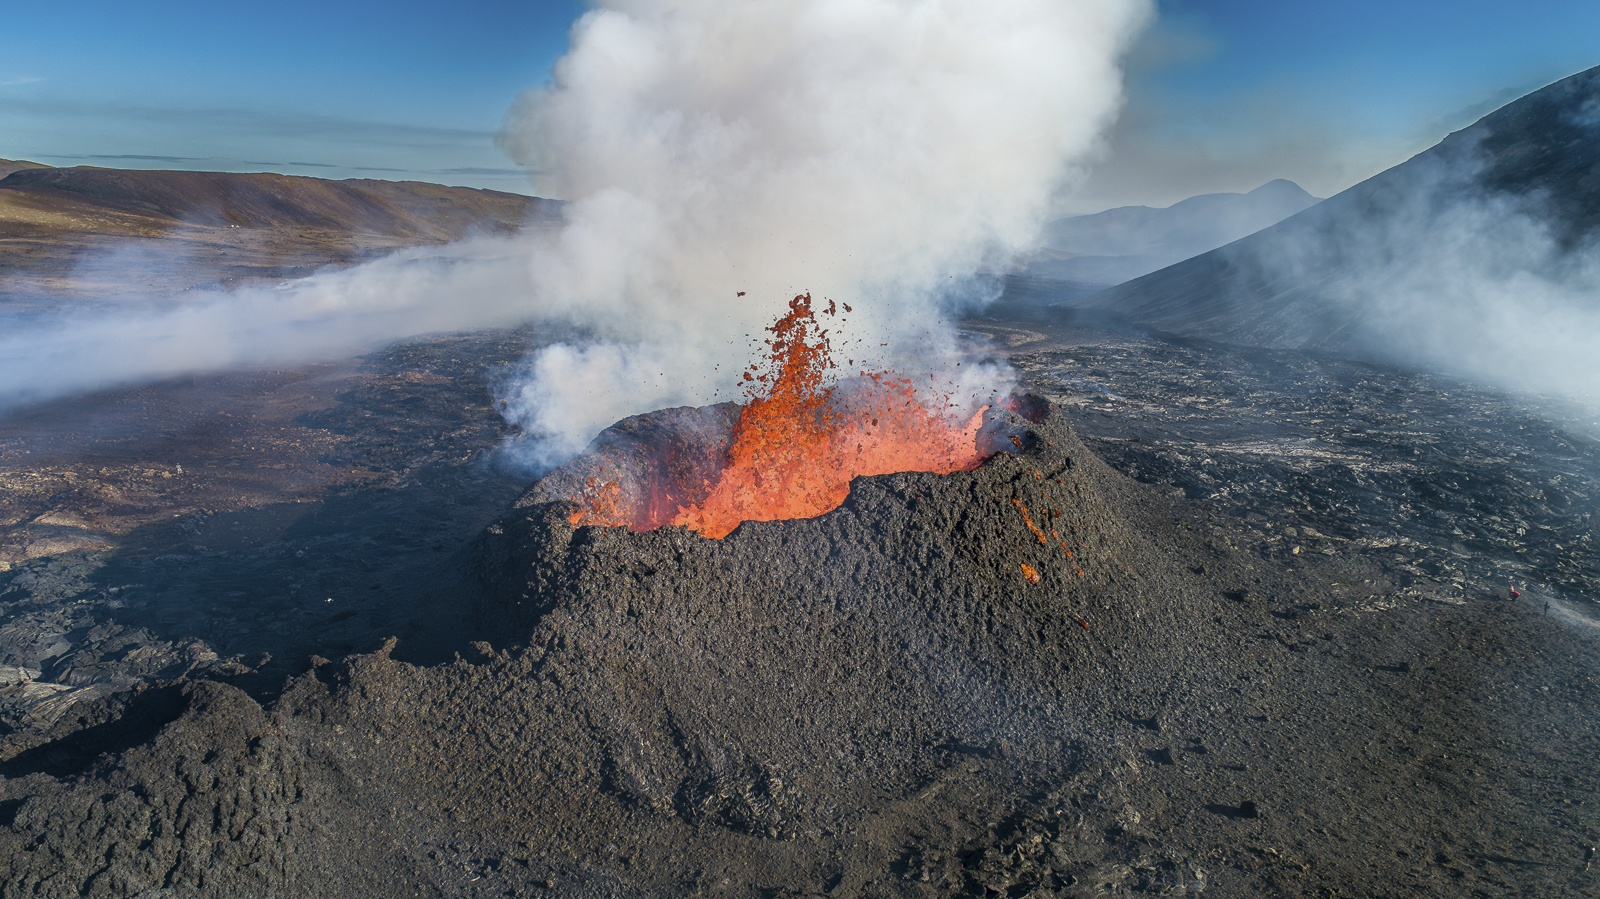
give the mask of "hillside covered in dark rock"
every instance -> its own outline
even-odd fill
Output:
[[[46,165],[25,160],[14,160],[0,159],[0,180],[16,171],[27,169],[40,168],[48,168]]]

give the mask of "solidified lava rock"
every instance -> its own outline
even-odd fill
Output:
[[[295,676],[266,708],[234,686],[190,679],[74,705],[49,732],[0,735],[0,896],[739,896],[1238,895],[1587,895],[1593,890],[1573,835],[1594,832],[1593,794],[1592,640],[1513,602],[1421,603],[1385,610],[1342,605],[1340,586],[1379,576],[1363,559],[1302,552],[1288,568],[1233,542],[1237,527],[1105,467],[1077,441],[1060,406],[1018,438],[1025,448],[961,475],[902,474],[857,479],[844,506],[817,519],[746,524],[721,541],[677,529],[573,528],[566,505],[531,492],[462,558],[466,580],[438,582],[430,625],[480,609],[493,631],[445,664],[408,664],[393,643]]]
[[[1165,341],[1127,341],[996,325],[1021,337],[1013,361],[1058,405],[1029,433],[1028,450],[963,475],[860,478],[846,506],[814,520],[747,525],[720,542],[678,530],[573,529],[559,507],[531,492],[452,568],[441,546],[507,508],[525,484],[474,488],[458,474],[311,519],[271,550],[168,559],[106,581],[69,553],[7,574],[10,640],[27,628],[49,638],[0,671],[0,690],[39,689],[38,674],[168,676],[140,640],[207,633],[178,628],[141,638],[123,618],[150,597],[162,615],[189,615],[204,595],[222,634],[280,629],[336,661],[268,687],[206,665],[179,679],[67,705],[49,721],[0,732],[0,896],[599,896],[1380,895],[1592,895],[1586,835],[1600,833],[1596,794],[1592,626],[1560,611],[1559,573],[1569,606],[1593,592],[1594,445],[1552,408],[1426,376],[1284,353]],[[418,413],[399,378],[347,419],[365,464],[393,474],[465,456],[471,430],[440,437],[451,394]],[[223,590],[297,581],[315,573],[304,608]],[[362,615],[326,614],[323,584],[362,587]],[[376,638],[395,626],[399,645],[349,656],[348,632]],[[465,634],[472,608],[483,610],[492,633]],[[1073,565],[1034,534],[1066,536]],[[364,588],[378,579],[404,579],[410,594]],[[228,529],[220,513],[193,540]],[[1508,602],[1507,576],[1526,591]]]
[[[342,827],[336,840],[327,839],[339,804],[328,781],[304,752],[245,693],[224,684],[200,681],[132,691],[97,705],[86,704],[83,718],[61,724],[62,737],[0,762],[0,825],[0,896],[277,895],[292,887],[337,883],[331,873],[376,850],[355,827]],[[399,889],[397,881],[375,868],[361,877],[375,888]]]
[[[1056,884],[1097,875],[1060,840],[1050,867],[980,848],[1003,838],[973,825],[1085,770],[1111,840],[1140,839],[1117,779],[1138,766],[1105,748],[1129,710],[1193,677],[1192,629],[1219,601],[1172,545],[1160,498],[1099,463],[1058,418],[1026,426],[1020,453],[998,455],[970,474],[895,474],[856,479],[845,505],[816,519],[747,523],[720,541],[670,526],[646,532],[571,525],[572,503],[541,500],[546,484],[486,531],[470,559],[474,583],[440,594],[477,605],[505,650],[477,643],[478,658],[425,668],[391,658],[390,647],[297,677],[269,710],[224,684],[192,684],[134,696],[140,715],[99,703],[6,763],[0,779],[0,896],[129,895],[162,888],[188,895],[524,895],[553,887],[558,895],[681,895],[712,883],[728,889],[826,890],[888,866],[940,880],[940,893],[981,893],[995,883]],[[923,828],[934,819],[952,822],[944,837]]]

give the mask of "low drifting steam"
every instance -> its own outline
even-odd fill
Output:
[[[1502,108],[1420,155],[1254,236],[1126,286],[1122,292],[1163,328],[1201,330],[1209,336],[1268,346],[1303,347],[1449,372],[1512,388],[1587,398],[1591,408],[1600,397],[1600,367],[1594,363],[1594,347],[1600,344],[1600,190],[1594,175],[1600,141],[1600,74],[1600,67],[1566,78]],[[1180,314],[1188,297],[1202,313],[1184,321]]]
[[[345,357],[412,334],[515,324],[531,317],[536,308],[526,300],[530,289],[523,245],[488,238],[443,248],[407,250],[357,268],[328,272],[275,287],[208,293],[181,303],[156,303],[139,296],[124,297],[124,306],[110,312],[103,308],[0,322],[0,409],[117,384],[137,383],[197,371],[303,362]]]
[[[1600,329],[1600,232],[1576,227],[1548,189],[1513,191],[1488,189],[1483,182],[1488,160],[1474,143],[1464,141],[1450,152],[1413,160],[1408,170],[1394,170],[1394,183],[1313,230],[1287,233],[1266,245],[1267,278],[1321,284],[1321,295],[1352,319],[1347,348],[1408,365],[1439,369],[1514,388],[1600,399],[1600,368],[1594,360]]]

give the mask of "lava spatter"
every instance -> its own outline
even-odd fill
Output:
[[[948,473],[975,469],[987,455],[978,446],[986,405],[964,421],[952,421],[926,408],[910,380],[890,372],[862,372],[840,384],[828,376],[837,366],[809,293],[790,300],[787,313],[770,327],[763,359],[741,374],[748,398],[740,413],[719,477],[700,501],[679,507],[666,523],[684,526],[707,537],[722,538],[743,522],[815,517],[839,506],[848,495],[853,477],[909,471]],[[571,517],[574,524],[637,525],[632,513],[591,489],[585,507]],[[830,301],[821,314],[836,315],[837,305]]]

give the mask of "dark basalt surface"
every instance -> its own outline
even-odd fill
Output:
[[[485,543],[485,592],[509,642],[562,650],[590,684],[578,692],[601,707],[586,717],[617,732],[608,767],[617,787],[641,807],[672,809],[685,818],[777,831],[839,826],[840,788],[855,782],[904,790],[930,775],[926,753],[934,747],[985,747],[1000,740],[1041,758],[1058,751],[1084,721],[1064,725],[1064,696],[1084,690],[1105,667],[1092,638],[1174,644],[1189,586],[1168,556],[1113,509],[1102,480],[1110,476],[1065,429],[1046,423],[1029,432],[1031,452],[997,455],[972,475],[907,474],[857,479],[844,507],[813,520],[747,523],[723,540],[709,540],[677,527],[646,532],[569,526],[567,503],[533,503],[495,525]],[[784,782],[782,801],[768,808],[754,795],[701,785],[710,776]],[[1021,565],[1030,564],[1042,579],[1029,584]]]
[[[303,634],[290,644],[320,654],[285,682],[203,666],[181,677],[137,671],[139,641],[100,659],[137,686],[67,705],[55,721],[18,718],[0,742],[0,896],[982,896],[1209,895],[1242,896],[1585,896],[1596,887],[1585,853],[1600,832],[1597,648],[1574,580],[1555,587],[1530,565],[1521,600],[1424,563],[1458,552],[1428,493],[1391,500],[1384,472],[1457,480],[1458,446],[1504,458],[1499,495],[1548,465],[1566,469],[1561,510],[1527,494],[1521,521],[1555,528],[1590,501],[1591,447],[1549,407],[1404,372],[1039,326],[983,325],[1054,406],[1016,455],[1000,455],[972,474],[858,478],[844,507],[814,520],[746,524],[721,542],[682,532],[570,527],[567,504],[469,479],[471,429],[444,443],[426,424],[453,409],[445,382],[420,410],[387,366],[444,373],[456,343],[420,344],[372,365],[370,384],[305,421],[348,426],[374,469],[450,450],[394,484],[378,480],[346,496],[348,521],[381,521],[396,533],[326,562],[328,576],[363,563],[397,575],[336,632]],[[94,598],[95,557],[25,559],[0,577],[8,601],[48,611]],[[261,575],[231,554],[163,561],[175,575],[244,585]],[[1230,469],[1213,471],[1230,440],[1254,447],[1274,428],[1317,453],[1238,451]],[[212,649],[210,617],[160,632]],[[1584,550],[1563,531],[1555,571],[1583,572]],[[449,494],[463,507],[433,520],[408,515]],[[371,651],[337,645],[388,631],[402,636]],[[416,563],[422,535],[458,551]],[[318,546],[264,535],[258,553]],[[125,612],[102,599],[84,606],[109,625]],[[475,396],[483,381],[462,368],[458,396]],[[1411,542],[1379,547],[1378,520]],[[1405,397],[1405,423],[1372,400]],[[1558,431],[1573,452],[1559,457],[1545,441]],[[331,520],[308,514],[297,541]],[[88,638],[67,631],[58,658]],[[483,530],[493,496],[505,511]],[[1322,422],[1284,423],[1297,408]]]
[[[485,383],[493,366],[514,361],[525,346],[525,334],[492,331],[403,344],[353,363],[190,379],[60,402],[0,419],[0,735],[48,725],[77,702],[151,680],[190,674],[229,678],[261,697],[275,692],[315,654],[333,658],[377,648],[387,636],[405,640],[404,658],[449,657],[462,643],[465,615],[442,612],[429,602],[461,547],[525,491],[527,479],[493,462],[505,430]]]
[[[1014,332],[1035,344],[1017,359],[1028,383],[1051,395],[1094,452],[1133,478],[1228,513],[1236,541],[1264,559],[1292,564],[1301,552],[1369,559],[1395,580],[1456,600],[1507,596],[1509,583],[1600,618],[1600,548],[1595,545],[1595,513],[1600,513],[1600,422],[1592,408],[1572,400],[1507,392],[1440,375],[1316,355],[1182,340],[1103,339],[1053,347],[1037,339],[1051,328],[989,326],[1001,339]]]

